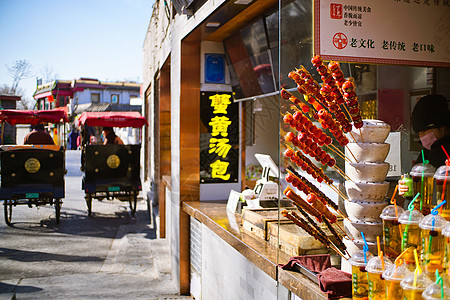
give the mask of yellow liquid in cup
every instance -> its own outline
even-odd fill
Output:
[[[443,191],[444,185],[444,180],[436,180],[436,188],[437,204],[440,204],[442,201],[442,193],[444,193],[444,200],[448,201],[443,205],[442,210],[441,216],[445,218],[448,221],[450,221],[450,202],[449,204],[450,198],[450,181],[445,182],[445,191]]]
[[[391,300],[403,300],[404,295],[403,290],[400,285],[400,282],[402,281],[390,280],[386,280],[385,284],[386,286],[386,299]]]
[[[443,236],[441,231],[431,231],[423,228],[421,232],[422,236],[423,252],[422,259],[423,265],[426,271],[434,274],[436,270],[442,271],[443,267],[445,252],[445,237]]]
[[[419,177],[413,176],[413,186],[414,194],[420,193],[419,197],[418,197],[414,203],[415,209],[421,211],[424,215],[428,215],[431,211],[432,207],[433,193],[433,189],[434,177],[423,177],[423,184],[422,182],[422,178],[420,175]],[[420,208],[420,201],[422,198],[422,208]],[[422,188],[423,185],[423,190]]]
[[[369,299],[374,300],[385,300],[386,298],[386,284],[385,286],[386,281],[382,278],[382,274],[376,273],[370,273],[369,271],[369,283],[368,281],[369,289]]]
[[[407,264],[415,264],[414,249],[417,249],[417,253],[421,253],[421,245],[422,243],[420,234],[421,230],[418,224],[401,224],[402,234],[407,237],[401,241],[402,245],[402,251],[409,249],[404,255],[404,259]],[[405,230],[407,227],[407,232],[405,235]]]
[[[383,220],[383,232],[384,254],[388,257],[394,259],[401,253],[401,240],[400,223],[396,220]]]
[[[407,289],[403,291],[404,295],[404,300],[419,300],[423,299],[422,297],[422,293],[424,290],[425,289],[413,290]]]
[[[365,271],[365,267],[361,266],[352,266],[352,299],[361,300],[367,300],[368,298],[368,279],[367,274],[369,274]]]

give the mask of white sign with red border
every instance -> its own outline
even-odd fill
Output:
[[[343,61],[428,66],[450,67],[450,0],[327,0],[315,0],[314,17],[314,46],[315,54],[319,54],[325,59]]]

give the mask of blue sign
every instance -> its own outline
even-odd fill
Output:
[[[209,83],[224,84],[225,82],[225,64],[224,55],[211,53],[205,53],[205,83]]]

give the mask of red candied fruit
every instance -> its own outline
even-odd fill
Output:
[[[333,167],[336,163],[335,159],[331,158],[327,163],[327,164],[329,167]]]
[[[315,126],[311,126],[309,129],[309,132],[314,135],[318,130],[319,129]]]
[[[288,77],[293,80],[296,81],[300,78],[299,74],[294,71],[292,71],[288,73]]]
[[[301,121],[301,120],[303,116],[301,112],[298,111],[293,114],[293,119],[297,121]]]
[[[300,106],[302,107],[301,108],[304,113],[306,113],[310,111],[310,107],[308,105],[304,104]]]
[[[288,157],[292,157],[294,155],[294,151],[291,149],[286,149],[284,153],[284,156]]]
[[[284,139],[288,142],[292,142],[296,137],[294,133],[290,132],[289,132],[285,134]]]
[[[353,82],[349,81],[346,81],[342,86],[343,91],[347,93],[349,93],[354,90],[354,86]]]
[[[317,199],[317,197],[313,194],[309,194],[306,198],[306,200],[310,203],[314,203]]]
[[[288,175],[287,173],[285,177],[286,181],[286,182],[291,183],[292,183],[295,178],[291,173],[288,173]]]
[[[283,99],[288,100],[289,100],[290,96],[291,98],[292,96],[293,95],[284,89],[282,89],[280,93],[280,95]]]
[[[290,123],[293,119],[293,118],[292,114],[288,113],[283,117],[283,121],[288,124],[290,124]]]
[[[355,122],[354,124],[355,128],[359,129],[359,128],[363,127],[363,121],[358,121],[360,122]]]
[[[300,181],[300,180],[294,177],[292,183],[293,186],[298,186],[298,185]]]
[[[339,144],[342,146],[346,146],[349,142],[350,141],[346,138],[344,136],[341,140],[340,138]]]
[[[311,61],[313,65],[317,65],[322,64],[322,60],[320,56],[321,55],[315,55],[311,60]]]
[[[324,143],[327,145],[330,145],[332,143],[332,139],[331,138],[327,136],[325,140],[324,139]]]

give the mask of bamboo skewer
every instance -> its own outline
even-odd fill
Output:
[[[331,148],[335,149],[336,152],[340,153],[341,156],[346,157],[344,153],[336,146],[332,144],[328,145],[329,148],[333,147]]]
[[[359,129],[361,140],[361,142],[364,143],[364,141],[361,129],[360,127]]]
[[[344,194],[343,195],[341,191],[331,184],[326,183],[329,187],[333,189],[333,191],[334,191],[339,194],[339,197],[340,195],[343,199],[348,200],[348,199]]]
[[[335,153],[340,157],[344,159],[345,161],[350,162],[352,161],[350,160],[344,155],[339,151],[339,152],[334,149],[335,148],[330,147],[330,145],[333,145],[331,144],[326,146],[328,147],[327,148],[329,149]]]
[[[349,181],[352,181],[353,182],[349,176],[345,174],[342,170],[335,165],[336,166],[331,167],[335,170],[345,179]]]
[[[350,134],[352,138],[355,143],[357,142],[356,138],[354,137],[351,131],[348,133]]]
[[[358,161],[348,146],[345,146],[346,148],[350,153],[355,160],[356,163],[358,163]]]

